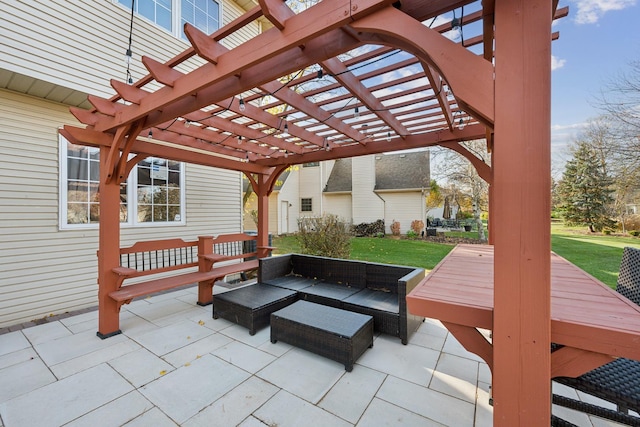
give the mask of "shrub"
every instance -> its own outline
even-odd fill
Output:
[[[418,234],[412,229],[407,232],[407,238],[412,239],[412,240],[417,238]]]
[[[372,223],[363,223],[352,226],[351,233],[357,237],[363,237],[378,236],[378,234],[384,235],[385,231],[385,227],[384,220],[380,219]]]
[[[612,231],[613,230],[608,229],[604,229],[606,230],[603,230],[603,234],[607,235],[611,235]]]
[[[394,236],[399,236],[400,234],[400,223],[398,222],[399,221],[393,220],[391,225],[390,228]]]
[[[297,239],[302,253],[313,255],[348,259],[350,256],[350,240],[351,236],[349,224],[342,220],[336,215],[330,214],[326,214],[320,217],[298,218],[298,225],[299,231],[297,235]]]
[[[633,231],[629,231],[629,234],[635,237],[636,237],[640,236],[640,230],[631,230]]]
[[[411,230],[415,232],[418,236],[424,229],[424,222],[421,220],[413,220],[411,224]]]
[[[628,230],[640,230],[640,215],[638,214],[634,214],[627,217],[626,217],[624,221],[625,229]]]

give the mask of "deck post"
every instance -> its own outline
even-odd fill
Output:
[[[103,339],[121,333],[119,326],[119,304],[113,299],[109,297],[109,293],[118,289],[118,278],[112,269],[120,265],[119,253],[120,233],[120,184],[117,179],[108,180],[110,169],[108,163],[109,147],[101,146],[100,152],[99,213],[100,211],[99,226],[98,267],[98,297],[99,315],[97,336]]]
[[[494,303],[493,338],[494,350],[493,389],[495,426],[532,426],[549,425],[551,411],[550,352],[550,83],[552,0],[495,0],[495,135],[493,155],[494,180],[492,206],[492,228],[495,248],[494,271]]]

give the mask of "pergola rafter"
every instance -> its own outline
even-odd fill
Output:
[[[142,57],[149,74],[132,85],[112,80],[115,95],[108,99],[90,96],[91,110],[69,109],[86,128],[66,126],[61,132],[72,142],[101,148],[99,284],[100,312],[119,310],[107,295],[118,282],[111,269],[117,266],[119,228],[118,205],[120,185],[136,163],[150,156],[244,172],[258,197],[258,254],[264,257],[268,243],[268,197],[279,175],[290,165],[440,145],[466,156],[490,185],[491,239],[495,246],[495,314],[493,375],[496,425],[548,425],[550,411],[549,300],[549,252],[548,211],[549,185],[550,49],[552,20],[568,14],[555,0],[325,0],[296,15],[283,0],[260,0],[258,6],[212,34],[205,34],[187,23],[184,29],[192,47],[165,62]],[[274,27],[230,50],[223,40],[259,18],[267,18]],[[485,138],[492,153],[491,166],[469,152],[458,142]],[[105,336],[118,331],[118,322],[100,317],[99,332]],[[459,41],[446,38],[456,22],[462,27]],[[529,203],[521,194],[533,194],[539,203]],[[186,73],[181,65],[188,61],[196,67]]]

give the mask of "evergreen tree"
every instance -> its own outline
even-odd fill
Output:
[[[607,176],[603,163],[589,146],[585,143],[579,142],[573,154],[573,158],[567,162],[562,180],[558,186],[558,190],[561,202],[560,208],[563,214],[564,221],[569,225],[587,225],[590,231],[600,231],[604,228],[614,227],[615,222],[610,219],[608,211],[613,201],[611,183],[611,179]]]

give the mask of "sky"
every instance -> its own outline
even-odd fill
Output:
[[[554,24],[553,31],[559,31],[560,37],[552,43],[552,109],[551,113],[552,169],[556,173],[562,173],[564,163],[567,159],[567,145],[576,138],[589,120],[601,115],[603,111],[598,108],[598,99],[607,86],[621,74],[630,71],[629,63],[640,60],[640,0],[561,0],[559,7],[569,6],[569,16],[559,20]]]

